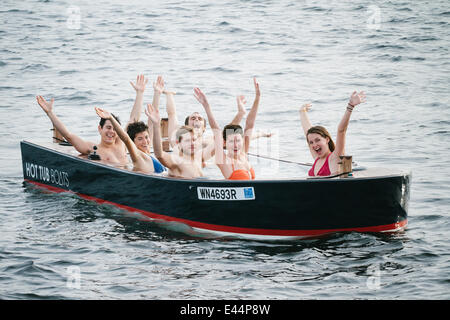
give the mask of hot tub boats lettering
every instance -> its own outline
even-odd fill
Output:
[[[69,187],[69,181],[67,172],[64,172],[57,169],[47,167],[42,165],[38,165],[33,163],[25,162],[24,165],[24,178],[29,178],[43,181],[44,182],[50,182],[57,185]]]
[[[57,192],[72,192],[84,198],[101,203],[108,203],[132,212],[137,212],[149,218],[181,223],[189,226],[190,231],[217,236],[228,236],[242,238],[272,240],[295,239],[318,236],[335,232],[395,232],[406,228],[411,174],[398,172],[386,169],[370,169],[354,172],[352,178],[312,179],[301,178],[291,179],[238,181],[205,179],[176,179],[159,175],[149,175],[109,166],[99,162],[79,157],[72,147],[51,144],[45,145],[22,141],[21,146],[24,181]]]

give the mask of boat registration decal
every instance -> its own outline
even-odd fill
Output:
[[[224,201],[247,200],[255,200],[255,193],[253,187],[234,187],[236,188],[228,187],[197,187],[198,200],[213,200]]]

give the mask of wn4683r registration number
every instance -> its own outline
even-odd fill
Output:
[[[239,187],[235,188],[221,187],[197,187],[198,200],[215,200],[222,201],[245,200],[255,200],[255,193],[253,187]]]

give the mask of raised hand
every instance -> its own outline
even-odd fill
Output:
[[[365,102],[366,98],[364,91],[357,93],[357,91],[354,91],[351,96],[349,102],[349,104],[353,107],[361,103]]]
[[[48,114],[48,113],[52,112],[53,105],[54,101],[54,98],[52,98],[50,102],[48,102],[41,96],[36,96],[37,101],[38,103],[44,111],[45,112]]]
[[[154,108],[151,104],[147,104],[147,108],[145,111],[146,114],[152,123],[155,124],[159,123],[161,120],[160,121],[160,116],[158,108]]]
[[[255,94],[255,95],[259,97],[260,95],[260,91],[259,84],[256,79],[256,77],[254,77],[253,80],[254,80]]]
[[[143,93],[148,82],[148,79],[145,79],[144,75],[139,75],[138,74],[135,85],[134,83],[130,81],[130,83],[136,91],[136,92],[140,92]]]
[[[238,111],[241,112],[246,113],[246,111],[244,107],[247,101],[246,100],[244,96],[243,95],[239,95],[238,97],[237,95],[237,99]]]
[[[97,114],[100,118],[107,119],[111,119],[112,117],[111,113],[106,110],[102,109],[98,107],[95,107],[95,110]]]
[[[209,106],[209,104],[205,95],[199,88],[194,88],[194,95],[197,100],[205,107],[205,106]]]
[[[311,109],[312,105],[313,104],[307,103],[305,105],[304,103],[300,109],[300,112],[307,112]]]
[[[158,76],[157,79],[157,81],[153,83],[154,92],[155,91],[156,91],[160,93],[161,95],[164,91],[164,82],[162,76]]]

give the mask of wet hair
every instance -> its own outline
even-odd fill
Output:
[[[99,124],[102,129],[107,119],[103,118],[101,118]],[[115,115],[111,113],[112,117],[114,117],[115,121],[116,120],[120,125],[121,123],[118,116]]]
[[[328,145],[331,152],[333,152],[335,149],[335,145],[332,139],[330,134],[324,127],[320,126],[312,126],[307,132],[306,139],[308,139],[308,135],[313,133],[318,134],[324,138],[329,138],[329,140]],[[309,140],[308,143],[309,145]]]
[[[148,130],[148,127],[144,122],[140,121],[136,121],[134,122],[129,124],[127,129],[127,133],[131,139],[133,142],[137,134],[145,131]]]
[[[185,125],[188,126],[189,126],[189,119],[192,114],[188,116],[185,118]],[[205,129],[207,125],[206,119],[202,117],[204,124]]]
[[[244,133],[242,127],[239,125],[231,124],[229,124],[225,126],[223,130],[223,140],[226,141],[228,135],[233,134],[241,134],[243,137]]]
[[[181,142],[182,136],[183,135],[186,133],[194,133],[194,129],[192,127],[188,126],[181,126],[176,132],[176,140],[179,142]]]

